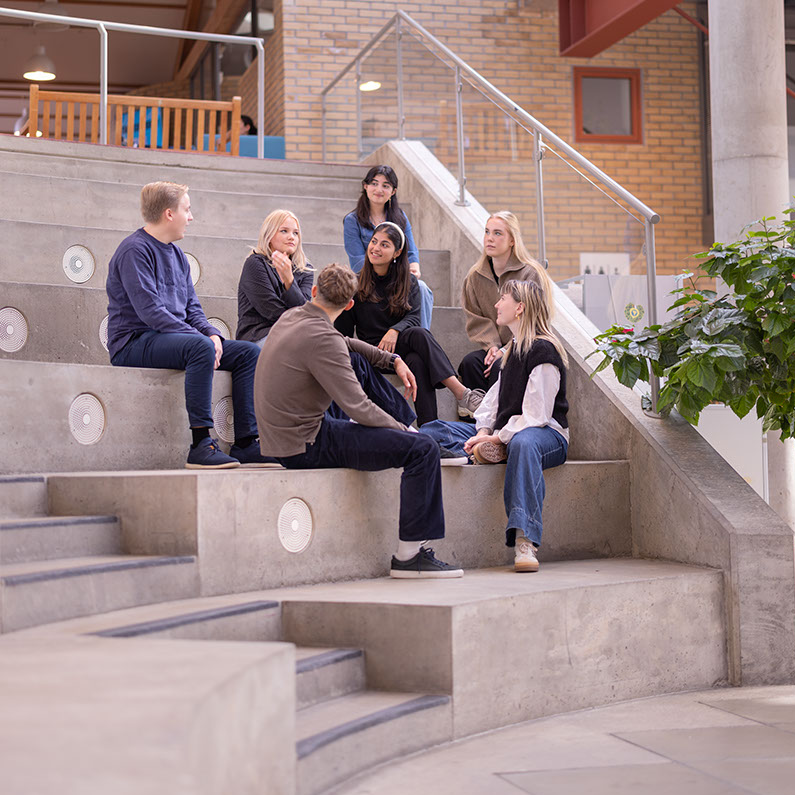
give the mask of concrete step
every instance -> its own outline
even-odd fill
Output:
[[[363,690],[365,686],[364,652],[360,649],[342,649],[307,647],[297,647],[296,652],[296,693],[297,709],[301,710],[312,705]]]
[[[84,180],[77,174],[70,178],[0,172],[4,189],[0,197],[0,217],[14,222],[35,219],[39,222],[79,227],[92,226],[108,229],[134,229],[142,225],[139,209],[141,182],[123,183]],[[341,244],[343,238],[342,221],[353,205],[351,198],[303,196],[294,192],[287,194],[264,194],[260,191],[252,192],[236,191],[232,182],[226,189],[220,184],[214,189],[192,189],[190,193],[192,213],[195,219],[190,228],[192,233],[221,236],[245,237],[257,234],[264,218],[275,208],[293,211],[301,221],[304,237],[309,240],[327,240]]]
[[[62,558],[72,558],[96,555],[121,554],[121,526],[116,516],[84,516],[68,517],[50,516],[28,518],[0,519],[0,564],[11,564]]]
[[[449,696],[406,693],[364,691],[310,707],[299,712],[296,721],[297,754],[298,758],[297,795],[315,795],[377,764],[448,741],[452,738],[452,711]]]
[[[66,162],[68,167],[86,168],[90,164],[103,164],[110,172],[110,178],[121,182],[124,175],[133,175],[133,182],[140,169],[156,168],[154,179],[167,179],[189,184],[191,176],[200,176],[200,172],[207,174],[209,179],[216,178],[235,180],[251,175],[260,180],[270,180],[280,176],[313,178],[318,182],[331,179],[350,180],[360,190],[364,166],[358,165],[313,161],[260,159],[243,157],[236,158],[196,153],[176,153],[91,144],[7,136],[0,138],[0,150],[3,154],[3,162],[27,163],[22,166],[23,172],[36,167],[32,160],[46,162],[51,169],[57,168],[59,162]]]
[[[111,159],[87,157],[78,149],[69,155],[23,152],[5,152],[0,148],[3,153],[0,172],[4,174],[15,173],[69,179],[79,176],[90,181],[102,181],[142,185],[163,179],[189,185],[190,189],[216,190],[219,184],[235,185],[245,193],[294,194],[330,198],[344,198],[354,205],[361,190],[361,182],[367,170],[366,166],[355,166],[341,169],[337,166],[319,163],[308,169],[306,164],[294,161],[268,162],[250,170],[231,169],[227,166],[239,164],[225,157],[219,164],[217,157],[197,157],[176,158],[174,163],[168,165],[166,176],[163,165],[145,158],[138,162],[125,162],[124,155]],[[250,164],[252,159],[248,158],[242,162]]]
[[[85,635],[120,638],[157,638],[210,641],[274,642],[281,640],[281,612],[279,602],[270,598],[262,599],[250,594],[234,594],[205,598],[199,597],[154,603],[37,626],[15,633],[20,636],[61,635]]]
[[[125,550],[133,554],[198,555],[203,597],[301,584],[386,576],[397,539],[401,471],[361,472],[345,469],[316,470],[240,469],[204,473],[189,471],[50,474],[49,482],[52,511],[64,515],[85,513],[89,500],[93,511],[120,516],[123,525]],[[579,559],[632,554],[628,462],[570,462],[546,472],[543,560]],[[503,495],[504,466],[443,467],[442,482],[447,537],[432,544],[441,559],[469,568],[504,565],[512,560],[512,552],[505,547],[505,519]],[[302,645],[361,646],[333,641],[316,642],[306,637]]]
[[[451,694],[454,712],[454,733],[457,738],[524,720],[637,697],[709,687],[725,680],[727,674],[726,625],[722,571],[677,564],[634,559],[546,562],[541,547],[541,570],[536,574],[516,574],[511,567],[469,570],[458,580],[429,580],[412,586],[401,580],[342,582],[281,590],[283,639],[296,643],[363,648],[368,689]]]
[[[25,318],[25,327],[21,323],[16,333],[23,333],[26,325],[26,340],[20,348],[11,352],[0,351],[0,358],[30,361],[53,361],[100,365],[109,363],[105,342],[107,338],[106,322],[108,301],[105,289],[71,285],[58,286],[0,281],[0,293],[4,307],[16,309]],[[222,322],[226,329],[220,328],[227,338],[235,338],[238,315],[237,297],[199,296],[206,316]]]
[[[64,260],[67,250],[74,246],[82,246],[90,252],[94,271],[81,285],[104,289],[109,261],[121,241],[143,223],[139,218],[132,227],[113,229],[101,229],[94,226],[69,226],[62,223],[44,223],[27,220],[0,220],[0,239],[4,240],[0,252],[0,281],[61,285],[72,285],[64,270]],[[244,262],[257,242],[259,224],[255,228],[239,230],[237,237],[230,228],[222,237],[203,234],[198,226],[191,226],[187,237],[177,244],[196,259],[199,266],[196,289],[199,296],[212,295],[236,297],[239,277]],[[458,301],[459,286],[450,292],[450,256],[448,251],[420,249],[420,259],[423,278],[434,291],[437,305],[449,304],[452,296]],[[340,219],[338,234],[318,240],[304,237],[304,250],[308,261],[319,270],[331,262],[348,263],[342,240],[342,223]]]
[[[178,371],[40,362],[0,360],[0,403],[3,407],[4,422],[0,430],[0,474],[83,470],[87,471],[183,468],[191,441],[184,401],[184,373]],[[213,406],[217,408],[222,399],[231,396],[231,378],[228,372],[217,372],[213,380]],[[75,398],[86,394],[95,396],[100,404],[93,403],[75,414]],[[95,512],[93,507],[75,512],[79,515]],[[219,411],[225,412],[226,403],[220,403]]]
[[[196,595],[198,588],[197,569],[194,556],[127,556],[115,555],[85,557],[0,565],[0,629],[5,633],[39,624],[50,623],[79,616],[105,612],[138,605],[181,598]]]
[[[12,475],[10,476],[0,476],[0,518],[29,517],[46,515],[48,510],[46,480],[43,476],[35,475]]]

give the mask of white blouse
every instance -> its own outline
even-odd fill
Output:
[[[544,363],[533,368],[529,376],[522,403],[522,415],[513,415],[502,429],[496,433],[503,443],[507,444],[516,433],[529,427],[541,427],[548,426],[560,434],[569,443],[569,431],[561,426],[552,416],[556,396],[560,386],[560,372],[556,366],[550,363]],[[500,380],[500,376],[497,381],[487,392],[474,415],[477,431],[482,428],[493,429],[497,418]]]

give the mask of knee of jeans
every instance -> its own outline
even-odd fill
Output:
[[[216,352],[213,340],[208,337],[196,335],[196,339],[191,341],[191,357],[200,360],[204,360],[212,366],[214,364]]]
[[[512,452],[514,456],[518,456],[526,458],[534,458],[540,461],[542,457],[541,451],[537,445],[532,435],[519,433],[512,438],[508,446],[509,456]]]
[[[445,432],[445,426],[443,421],[437,420],[433,420],[426,423],[419,428],[419,432],[427,435],[436,439],[440,438],[440,433]]]
[[[421,428],[419,433],[413,434],[414,448],[416,452],[424,457],[429,456],[434,456],[438,458],[439,454],[439,447],[437,442],[429,435],[423,433]]]

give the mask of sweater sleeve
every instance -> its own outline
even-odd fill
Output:
[[[256,312],[266,321],[272,325],[289,308],[302,305],[306,302],[294,273],[294,281],[289,290],[284,291],[280,294],[275,286],[279,279],[269,262],[259,255],[252,255],[245,262],[241,276],[240,287]]]
[[[377,347],[358,339],[346,335],[345,340],[349,350],[360,354],[366,359],[375,367],[382,369],[391,369],[392,365],[392,354]]]
[[[487,391],[474,415],[475,424],[478,431],[485,428],[491,431],[495,425],[498,412],[498,406],[500,379],[499,375],[494,385]]]
[[[508,444],[515,434],[529,427],[543,427],[551,423],[556,398],[560,385],[560,372],[556,366],[550,363],[543,363],[533,368],[529,375],[522,403],[522,414],[511,416],[505,426],[498,431],[498,436],[503,443]]]
[[[479,346],[485,351],[494,346],[501,348],[502,344],[497,326],[489,317],[485,317],[482,313],[473,284],[474,280],[481,277],[475,272],[471,271],[466,277],[462,293],[462,306],[464,310],[466,321],[466,332],[471,342]]]
[[[310,371],[319,384],[338,406],[354,421],[364,426],[389,428],[406,431],[406,427],[373,403],[366,395],[351,366],[348,347],[341,336],[332,332],[324,336],[309,364]]]
[[[415,276],[411,274],[411,286],[409,296],[409,301],[411,308],[399,321],[390,327],[399,333],[412,326],[421,326],[421,301],[419,285]]]
[[[411,225],[408,218],[404,212],[405,224],[405,233],[407,250],[408,263],[419,263],[419,253],[414,239]]]
[[[118,274],[128,299],[140,320],[153,330],[165,333],[214,333],[203,331],[188,322],[182,320],[169,311],[158,294],[154,260],[139,250],[131,248],[120,255],[118,262]],[[212,328],[206,320],[193,290],[193,286],[188,276],[189,287],[186,317],[198,322],[197,307],[208,329]]]
[[[361,227],[354,211],[345,216],[343,223],[344,239],[344,247],[349,260],[349,264],[352,270],[357,273],[362,269],[364,262],[366,253],[365,246],[362,240]]]

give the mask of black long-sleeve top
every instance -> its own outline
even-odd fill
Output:
[[[311,299],[311,290],[313,283],[313,271],[309,269],[301,271],[293,269],[293,282],[289,289],[285,288],[270,260],[258,253],[252,253],[245,261],[239,282],[238,293],[238,325],[236,335],[236,339],[256,342],[266,337],[270,329],[287,309],[303,305]]]
[[[356,297],[352,308],[340,315],[335,323],[336,328],[344,335],[350,337],[356,332],[358,338],[373,345],[378,345],[385,333],[391,329],[400,332],[412,326],[420,326],[420,294],[418,282],[414,275],[410,276],[411,284],[408,298],[412,308],[399,316],[390,315],[387,297],[390,273],[383,277],[374,274],[375,291],[378,302],[362,301]]]

